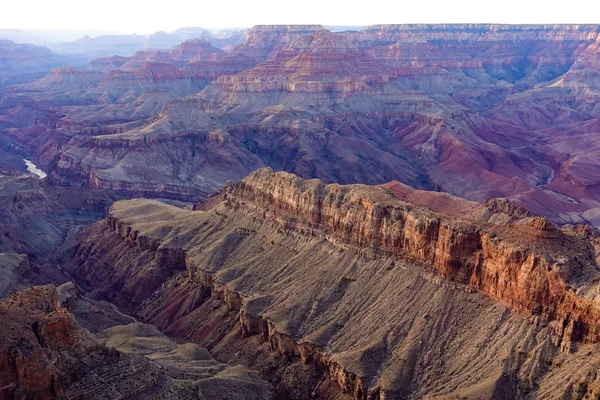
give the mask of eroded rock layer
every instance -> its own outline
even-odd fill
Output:
[[[137,323],[110,327],[95,335],[80,327],[61,295],[53,285],[35,287],[13,294],[0,302],[0,315],[3,321],[0,331],[0,399],[125,399],[138,398],[155,399],[216,398],[220,396],[230,399],[271,399],[271,388],[268,383],[260,380],[255,373],[241,366],[230,366],[215,361],[206,350],[194,344],[178,345],[150,326]]]
[[[115,203],[108,218],[90,227],[71,250],[63,255],[67,269],[90,295],[110,301],[183,341],[194,341],[209,348],[217,358],[242,362],[261,371],[282,392],[304,398],[314,395],[326,398],[339,389],[356,398],[445,398],[449,396],[475,396],[479,398],[510,398],[534,396],[559,388],[567,395],[582,378],[592,393],[594,360],[579,371],[574,365],[578,356],[598,342],[598,312],[596,302],[598,269],[592,245],[576,232],[560,230],[547,220],[534,217],[502,200],[481,206],[473,217],[454,218],[401,200],[383,187],[327,185],[317,180],[303,180],[294,175],[261,169],[190,211],[147,200],[134,200]],[[559,359],[572,373],[571,379],[553,361]],[[292,372],[311,365],[303,374]],[[285,362],[272,354],[285,355]]]
[[[49,286],[31,288],[8,297],[0,302],[0,311],[3,320],[0,347],[2,375],[0,373],[1,397],[5,399],[18,399],[37,398],[41,399],[64,398],[91,398],[101,395],[123,399],[157,386],[159,375],[158,369],[142,357],[128,357],[98,344],[89,333],[79,327],[74,317],[61,306],[54,287]]]
[[[600,118],[599,27],[595,25],[376,25],[358,31],[332,32],[318,25],[296,26],[255,26],[247,34],[244,42],[226,49],[209,37],[186,41],[170,51],[143,50],[130,57],[113,57],[96,60],[88,70],[56,69],[39,81],[7,88],[0,96],[0,139],[30,151],[56,184],[116,190],[120,197],[163,196],[191,201],[209,195],[230,179],[236,181],[264,165],[327,182],[381,184],[395,180],[417,189],[440,190],[480,203],[500,196],[560,224],[587,224],[600,227],[600,192],[597,136]]]

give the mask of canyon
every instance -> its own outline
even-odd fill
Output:
[[[566,396],[584,379],[589,396],[594,394],[596,360],[590,358],[584,370],[578,362],[583,354],[594,354],[599,338],[597,295],[600,273],[593,245],[579,232],[554,226],[551,222],[502,201],[486,203],[461,218],[437,213],[429,208],[406,202],[384,187],[326,184],[266,168],[255,172],[189,211],[153,200],[136,199],[114,203],[107,218],[85,229],[71,248],[64,251],[62,265],[93,299],[108,301],[175,338],[204,345],[221,361],[242,363],[262,372],[278,391],[301,398],[347,396],[358,399],[409,398],[542,398],[560,387]],[[292,374],[304,393],[289,383]]]
[[[0,39],[0,80],[0,88],[14,84],[21,83],[41,78],[51,69],[56,67],[73,64],[81,67],[85,65],[80,60],[55,54],[46,47],[28,44],[16,43],[10,40],[4,40]]]
[[[144,193],[155,195],[164,190],[170,197],[190,201],[210,195],[230,179],[238,181],[255,169],[266,166],[329,182],[379,184],[395,180],[420,189],[443,191],[478,202],[502,196],[559,224],[598,224],[595,135],[598,124],[598,27],[594,25],[511,26],[493,25],[399,25],[372,26],[358,31],[332,32],[321,26],[256,26],[249,31],[244,42],[223,51],[208,37],[187,41],[171,50],[141,51],[130,57],[118,56],[93,60],[87,69],[58,69],[40,80],[6,89],[0,102],[0,135],[33,153],[34,161],[47,171],[56,184],[116,190],[134,197]],[[157,162],[139,168],[148,157]]]
[[[0,94],[0,316],[0,399],[52,398],[253,399],[591,399],[600,397],[600,266],[599,117],[600,26],[594,25],[377,25],[346,30],[313,25],[265,25],[217,34],[198,28],[184,28],[170,33],[90,37],[48,48],[0,41]]]

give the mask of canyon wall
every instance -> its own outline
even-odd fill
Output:
[[[259,170],[235,186],[231,192],[231,199],[246,202],[260,210],[264,210],[283,225],[325,236],[335,242],[339,241],[359,251],[387,252],[433,268],[444,279],[472,286],[523,310],[556,323],[558,333],[568,340],[584,340],[594,342],[600,340],[599,310],[591,299],[583,299],[575,293],[589,291],[587,284],[600,276],[600,270],[595,261],[595,252],[591,244],[562,231],[546,219],[537,217],[522,218],[508,226],[493,226],[479,225],[430,213],[409,203],[400,204],[393,196],[378,188],[355,187],[350,190],[343,186],[325,185],[319,181],[304,181],[291,174],[274,174],[269,170]]]
[[[0,399],[18,399],[89,398],[107,396],[117,399],[124,399],[150,389],[158,384],[159,372],[157,368],[142,357],[127,356],[113,349],[109,349],[95,342],[92,335],[79,327],[74,317],[63,307],[53,286],[41,286],[28,289],[10,296],[0,302],[0,312],[3,318],[2,333],[0,343],[0,365],[2,372],[0,376]]]
[[[266,352],[289,357],[262,375],[281,383],[297,362],[313,366],[317,382],[307,378],[303,385],[325,397],[327,382],[356,398],[395,398],[411,391],[414,397],[469,393],[491,398],[501,395],[515,398],[541,389],[536,385],[547,376],[550,360],[579,350],[580,343],[598,341],[595,296],[597,269],[591,244],[573,233],[558,229],[544,219],[527,216],[508,206],[488,205],[506,223],[498,224],[449,217],[397,199],[388,189],[361,185],[339,186],[262,169],[190,211],[147,200],[120,201],[112,207],[109,218],[92,226],[79,240],[79,244],[63,255],[67,269],[92,296],[109,300],[164,330],[167,334],[207,346],[218,359],[237,360],[262,370]],[[566,383],[562,387],[566,394],[575,383]],[[271,350],[261,347],[260,341],[267,341]],[[447,370],[448,364],[459,370]]]
[[[58,288],[49,285],[33,287],[16,293],[0,301],[0,314],[4,320],[0,331],[0,384],[0,399],[127,399],[139,397],[148,399],[175,398],[214,398],[218,395],[233,400],[272,398],[272,389],[268,383],[259,379],[256,373],[240,366],[225,365],[214,360],[204,349],[192,344],[178,345],[159,332],[154,327],[138,323],[112,326],[94,335],[82,328],[71,312],[72,307],[80,318],[86,316],[73,289],[67,297],[63,286]],[[87,299],[88,312],[100,313],[101,305]],[[70,288],[77,288],[71,283]]]
[[[330,182],[380,184],[395,180],[419,189],[440,190],[480,203],[501,196],[559,224],[600,224],[597,160],[598,84],[598,25],[483,25],[460,24],[454,25],[376,25],[358,31],[332,32],[320,26],[257,26],[248,31],[244,42],[224,50],[212,37],[186,41],[170,51],[142,50],[132,56],[104,58],[93,62],[90,70],[56,69],[38,81],[5,89],[0,98],[0,137],[32,154],[31,159],[46,170],[58,185],[113,189],[122,197],[161,196],[188,200],[214,192],[228,180],[240,180],[250,172],[264,166]],[[202,140],[209,135],[224,141]]]

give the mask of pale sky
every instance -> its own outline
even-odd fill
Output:
[[[163,1],[147,0],[3,0],[0,15],[0,28],[8,29],[113,30],[125,33],[147,34],[160,30],[171,31],[181,27],[225,28],[230,27],[249,27],[259,24],[311,24],[334,25],[361,25],[403,23],[549,23],[589,23],[600,24],[600,0],[500,0],[496,1],[472,0],[353,0],[340,1],[315,0],[280,1],[270,0],[167,0]]]

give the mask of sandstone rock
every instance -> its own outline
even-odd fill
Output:
[[[3,320],[0,337],[0,382],[2,386],[0,398],[5,399],[48,398],[74,398],[97,399],[103,398],[126,399],[136,395],[145,398],[163,398],[169,394],[177,398],[205,396],[216,391],[221,395],[234,399],[238,392],[245,391],[249,394],[247,398],[262,399],[271,398],[271,388],[269,384],[259,379],[256,374],[242,367],[233,367],[216,362],[203,348],[191,345],[179,346],[148,325],[135,324],[110,328],[100,333],[96,338],[78,325],[74,317],[60,305],[58,294],[53,286],[38,286],[15,294],[0,302],[0,314]]]
[[[152,364],[140,357],[127,359],[114,350],[110,350],[95,343],[91,335],[78,327],[74,317],[60,306],[54,287],[46,286],[33,288],[10,296],[1,302],[0,307],[4,323],[2,329],[0,348],[3,372],[0,377],[2,385],[2,397],[8,399],[43,398],[69,398],[81,396],[95,397],[106,395],[123,398],[145,390],[156,385],[159,371]],[[83,380],[90,384],[83,387],[78,384]]]
[[[73,258],[64,263],[84,288],[93,289],[95,297],[107,299],[174,336],[206,346],[220,359],[242,361],[275,380],[286,393],[296,390],[285,372],[306,364],[315,370],[294,375],[322,395],[335,386],[356,398],[395,398],[411,389],[416,397],[464,395],[492,398],[497,389],[509,397],[522,397],[526,391],[543,391],[558,384],[567,389],[572,381],[555,381],[547,372],[545,360],[561,359],[560,350],[575,352],[569,362],[581,357],[577,343],[599,341],[594,302],[598,269],[590,243],[555,227],[551,235],[542,234],[549,225],[499,201],[511,222],[499,224],[452,217],[400,200],[387,189],[362,185],[326,185],[318,180],[305,180],[293,175],[263,168],[190,211],[144,199],[115,203],[108,219],[92,226],[80,239]],[[271,350],[261,347],[266,340]]]

